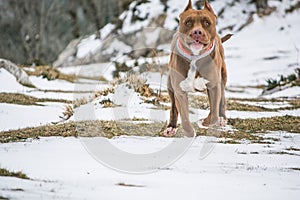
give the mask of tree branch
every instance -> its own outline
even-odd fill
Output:
[[[17,81],[21,84],[28,87],[35,87],[30,80],[26,72],[20,68],[15,64],[8,60],[2,59],[0,57],[0,69],[3,68],[13,75],[14,76],[15,76]]]

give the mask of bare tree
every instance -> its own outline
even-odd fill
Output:
[[[74,0],[0,0],[0,54],[2,58],[5,58],[17,63],[28,64],[34,63],[38,64],[48,64],[54,61],[62,50],[66,47],[69,42],[74,39],[84,35],[93,33],[109,22],[118,15],[124,8],[122,3],[133,0],[80,0],[82,1]]]

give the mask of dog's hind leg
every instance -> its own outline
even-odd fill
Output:
[[[226,120],[225,109],[226,111],[226,106],[225,91],[225,86],[222,82],[221,84],[221,97],[219,109],[219,114],[220,118],[221,118],[225,120]]]
[[[223,117],[224,120],[226,120],[225,109],[226,111],[226,105],[225,90],[227,79],[227,74],[226,67],[224,67],[223,66],[221,74],[222,78],[222,80],[220,84],[221,84],[221,97],[219,113],[220,117]],[[225,66],[225,62],[224,65]]]
[[[219,121],[219,112],[220,106],[219,108],[221,101],[221,84],[217,84],[215,87],[211,88],[209,88],[209,92],[208,94],[210,101],[210,126],[217,124]]]
[[[207,127],[210,125],[211,113],[211,108],[209,114],[205,119],[201,120],[202,122],[201,121],[202,124],[200,125]],[[210,98],[208,98],[209,102],[209,105],[211,105],[211,103]],[[209,91],[207,88],[207,93],[209,97],[209,92]]]

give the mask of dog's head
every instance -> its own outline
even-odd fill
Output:
[[[217,18],[212,8],[207,0],[205,0],[204,8],[201,10],[197,10],[193,9],[191,0],[189,0],[188,4],[184,11],[180,15],[179,30],[181,39],[185,48],[189,49],[194,55],[199,55],[201,51],[204,51],[210,48],[212,45],[216,36],[216,24]]]

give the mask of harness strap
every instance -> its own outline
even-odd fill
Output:
[[[210,48],[206,50],[203,54],[197,55],[191,55],[191,53],[184,49],[181,42],[179,36],[176,43],[176,48],[179,54],[187,59],[191,62],[190,66],[192,67],[196,67],[196,62],[201,59],[205,57],[206,57],[212,53],[215,47],[215,43],[212,44]]]

